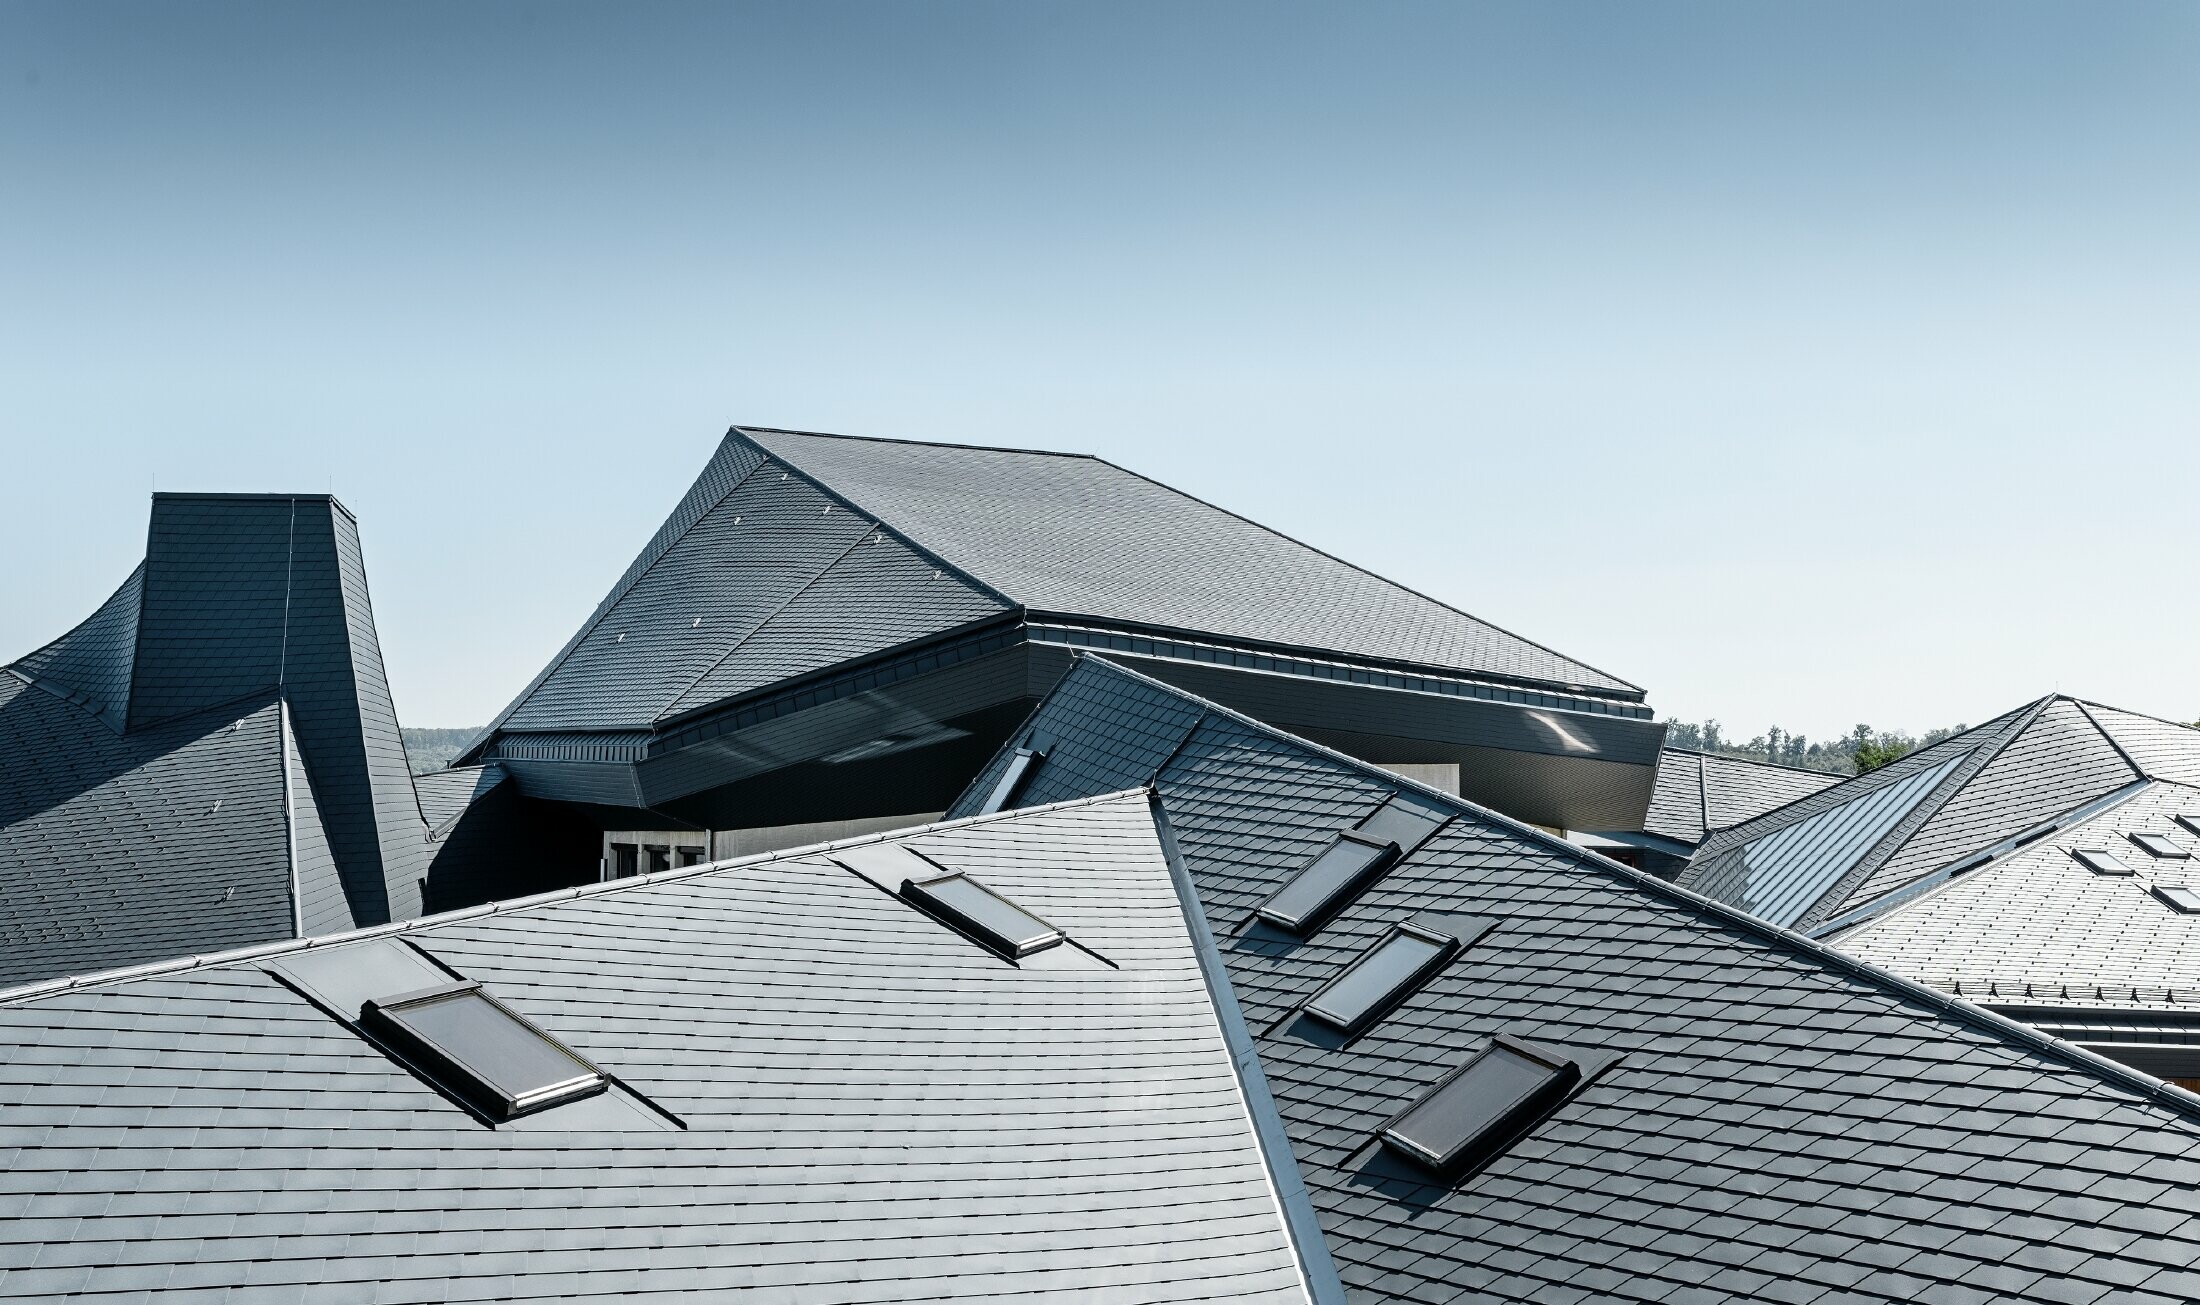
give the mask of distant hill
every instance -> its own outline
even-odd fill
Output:
[[[417,775],[444,769],[456,758],[460,751],[480,733],[480,728],[441,729],[402,727],[401,733],[411,772]]]

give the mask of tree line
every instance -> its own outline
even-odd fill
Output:
[[[1843,775],[1867,773],[1921,748],[1962,732],[1970,727],[1960,724],[1915,735],[1899,730],[1876,730],[1865,724],[1857,724],[1846,736],[1831,740],[1814,740],[1775,726],[1746,741],[1727,738],[1722,725],[1716,718],[1697,723],[1667,719],[1666,746]]]

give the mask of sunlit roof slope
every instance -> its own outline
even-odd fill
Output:
[[[1288,1154],[1270,1154],[1231,1056],[1144,793],[720,868],[705,867],[385,930],[1,999],[0,1295],[17,1302],[68,1298],[458,1300],[779,1300],[824,1303],[1016,1300],[1305,1302],[1320,1249],[1293,1241]],[[367,1034],[376,1010],[471,1002],[470,1017],[535,1051],[474,1066],[499,1083],[559,1057],[562,1098],[506,1119],[469,1106],[470,1072]],[[953,870],[1047,919],[1067,940],[1019,962],[1003,958],[903,899],[895,876]]]

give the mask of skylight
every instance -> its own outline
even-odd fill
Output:
[[[478,982],[466,981],[365,1001],[360,1014],[361,1026],[389,1041],[447,1088],[496,1121],[504,1121],[605,1091],[608,1082],[601,1071],[483,990]]]
[[[2189,887],[2180,885],[2156,884],[2151,891],[2155,897],[2177,913],[2200,914],[2200,893]]]
[[[2150,832],[2133,832],[2128,835],[2130,841],[2154,857],[2162,859],[2189,859],[2190,854],[2165,834]]]
[[[1354,831],[1343,831],[1257,909],[1260,918],[1298,935],[1309,934],[1329,916],[1399,858],[1400,850],[1396,843],[1374,841]]]
[[[1583,1076],[1582,1067],[1570,1058],[1502,1035],[1441,1082],[1381,1132],[1384,1144],[1435,1170],[1452,1173],[1493,1152],[1556,1104]]]
[[[951,872],[929,880],[904,879],[900,890],[902,897],[989,949],[1009,958],[1019,958],[1063,943],[1065,936],[1060,930],[961,873]]]
[[[2133,870],[2111,852],[2098,848],[2078,848],[2072,850],[2072,856],[2081,864],[2097,875],[2130,877],[2134,874]]]
[[[1347,1034],[1357,1033],[1377,1020],[1442,966],[1459,948],[1459,939],[1409,922],[1397,925],[1318,994],[1304,1007],[1306,1014]]]
[[[2175,816],[2175,821],[2187,831],[2196,835],[2200,835],[2200,814],[2188,813],[2181,813]]]
[[[1017,749],[980,810],[980,814],[992,814],[1011,807],[1046,756],[1043,752],[1027,749]]]

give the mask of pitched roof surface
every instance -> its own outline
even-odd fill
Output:
[[[144,562],[88,620],[0,673],[0,894],[0,983],[416,916],[431,850],[403,751],[373,622],[357,522],[329,495],[155,494]]]
[[[1035,803],[1150,781],[1186,875],[1197,889],[1343,1283],[1355,1301],[2166,1301],[2200,1293],[2200,1216],[2183,1197],[2200,1186],[2200,1103],[2178,1091],[1488,813],[1278,732],[1092,658],[1071,671],[1011,744],[1045,750],[1024,798]],[[1617,1053],[1620,1060],[1479,1169],[1451,1185],[1402,1167],[1370,1145],[1378,1129],[1499,1033]],[[1399,792],[1453,814],[1445,828],[1303,942],[1249,922],[1250,912],[1332,836]],[[1342,1047],[1304,1034],[1293,1013],[1396,922],[1427,912],[1474,917],[1494,927],[1360,1039]],[[991,789],[1008,757],[1005,749],[957,805],[966,811]]]
[[[2102,812],[1831,937],[1834,944],[1864,960],[1975,1001],[2037,1005],[2200,1006],[2200,916],[2174,911],[2150,891],[2159,884],[2200,888],[2200,860],[2154,858],[2128,839],[2133,832],[2159,834],[2191,853],[2200,853],[2200,838],[2175,821],[2180,813],[2200,817],[2200,788],[2158,781]],[[2129,877],[2095,875],[2071,855],[2073,848],[2107,849],[2134,873]]]
[[[1811,929],[1845,923],[1929,886],[1937,878],[2019,835],[2076,817],[2094,803],[2150,777],[2200,776],[2200,732],[2053,694],[1893,763],[1707,837],[1678,882],[1701,893],[1747,908],[1776,923]]]
[[[918,543],[1031,610],[1206,632],[1237,639],[1641,696],[1638,688],[1177,490],[1089,456],[743,428],[757,443],[905,531]]]
[[[800,676],[1026,611],[1581,690],[1633,704],[1641,690],[1227,512],[1092,457],[732,428],[692,487],[573,639],[485,732],[643,731]]]
[[[492,991],[620,1080],[616,1093],[486,1128],[276,977],[346,955],[322,943],[1,1001],[0,1296],[23,1301],[87,1294],[184,1300],[754,1299],[833,1303],[1013,1299],[1288,1302],[1308,1299],[1273,1174],[1224,1039],[1144,794],[624,883],[338,941],[346,948],[414,947]],[[1017,965],[999,959],[842,864],[907,845],[969,874],[1065,930],[1072,942]]]
[[[1842,776],[1692,750],[1663,748],[1655,786],[1643,832],[1691,845],[1699,844],[1709,832],[1752,819],[1842,781]]]

